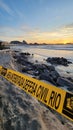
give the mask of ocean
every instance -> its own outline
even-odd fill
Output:
[[[11,46],[11,49],[16,50],[18,50],[22,52],[28,52],[32,54],[34,54],[33,59],[35,61],[39,61],[40,63],[44,63],[48,64],[46,61],[47,58],[50,57],[63,57],[67,59],[73,63],[73,45],[65,44],[67,45],[23,45],[25,46],[17,45]],[[73,64],[69,64],[69,66],[65,67],[67,66],[63,66],[61,65],[55,66],[57,71],[63,76],[65,76],[72,77],[73,79]]]

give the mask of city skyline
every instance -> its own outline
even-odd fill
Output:
[[[33,42],[44,43],[66,43],[71,42],[73,43],[73,5],[73,0],[20,0],[15,0],[9,1],[11,0],[0,0],[0,40],[10,41],[14,40],[18,40],[21,41],[25,40],[29,43],[35,43]]]

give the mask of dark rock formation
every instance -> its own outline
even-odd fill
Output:
[[[56,82],[53,80],[52,75],[51,77],[48,73],[47,75],[43,73],[39,75],[39,79],[41,80],[45,80],[50,82],[55,85],[56,85]]]
[[[27,52],[28,53],[19,53],[19,55],[16,55],[16,54],[12,56],[15,58],[16,62],[20,64],[21,65],[22,65],[21,71],[24,73],[26,73],[32,75],[34,75],[32,76],[41,80],[45,80],[53,84],[53,85],[60,86],[64,86],[62,87],[66,86],[69,88],[67,89],[71,91],[72,89],[73,91],[73,82],[72,84],[71,80],[64,78],[63,79],[57,71],[56,71],[54,66],[52,65],[40,64],[38,63],[34,64],[36,63],[31,63],[30,56],[32,56],[31,54]],[[49,60],[55,63],[66,65],[70,62],[63,58],[52,58]],[[22,107],[24,107],[23,103],[22,105],[21,103]]]
[[[27,43],[24,39],[22,43],[25,45],[29,44]]]
[[[21,44],[23,42],[17,41],[11,41],[10,44]]]
[[[27,56],[32,55],[30,53],[26,52],[24,53],[20,53],[20,55],[24,57]]]
[[[63,87],[65,86],[68,87],[68,90],[72,90],[73,92],[73,82],[72,82],[65,78],[59,77],[57,80],[57,84]]]
[[[68,66],[68,64],[73,63],[69,61],[65,58],[61,57],[62,58],[58,57],[56,57],[50,58],[50,57],[46,59],[46,61],[52,63],[50,64],[61,65]]]
[[[11,41],[10,44],[18,44],[27,45],[28,44],[24,39],[22,42],[18,41]]]
[[[56,71],[54,66],[50,65],[35,63],[37,64],[31,63],[30,58],[30,53],[26,52],[28,53],[21,53],[18,55],[13,55],[13,58],[15,58],[17,63],[21,64],[22,65],[23,65],[22,71],[23,73],[27,73],[31,75],[35,76],[39,79],[41,80],[45,80],[50,82],[54,84],[54,85],[58,85],[56,83],[58,77],[60,77],[59,73]]]

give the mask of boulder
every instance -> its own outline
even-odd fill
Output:
[[[71,81],[72,82],[73,82],[73,78],[71,77],[67,77],[67,79]]]
[[[29,45],[28,44],[24,39],[22,43],[25,45]]]
[[[59,77],[57,80],[57,84],[61,86],[68,86],[69,87],[68,90],[73,90],[73,82],[72,82],[65,78]]]
[[[31,67],[30,69],[27,65],[26,67],[22,68],[22,72],[27,72],[33,69]]]
[[[68,66],[68,64],[73,63],[69,61],[65,58],[61,57],[62,58],[58,57],[54,57],[50,58],[50,57],[46,59],[46,61],[52,63],[50,64],[61,65]]]
[[[55,70],[50,72],[50,76],[54,79],[53,80],[57,81],[57,78],[60,77],[59,73]]]
[[[11,41],[10,44],[22,44],[22,42],[18,41]]]
[[[50,74],[48,72],[47,74],[43,72],[43,73],[40,74],[39,77],[40,80],[45,80],[50,82],[54,84],[55,86],[56,84],[57,83],[53,80],[52,76],[48,75]]]
[[[46,65],[44,64],[36,64],[34,65],[36,69],[41,70],[42,70],[46,69]]]
[[[31,55],[31,54],[27,52],[23,53],[24,52],[20,53],[20,56],[24,57],[27,56]]]
[[[50,71],[54,71],[55,69],[55,67],[51,65],[46,67],[48,68],[47,69]]]

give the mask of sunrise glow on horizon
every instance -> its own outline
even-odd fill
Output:
[[[65,43],[73,43],[73,0],[0,0],[0,40],[8,41],[17,40],[21,41],[25,40],[29,43],[36,43],[34,42],[41,43],[46,43],[50,44],[61,43],[67,44]]]

